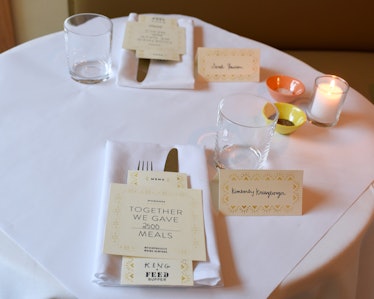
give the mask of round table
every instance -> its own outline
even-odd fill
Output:
[[[116,82],[126,18],[114,19],[113,54],[113,77],[106,82],[95,85],[78,84],[69,77],[65,58],[63,33],[59,32],[23,44],[0,55],[0,166],[0,227],[4,234],[1,241],[6,245],[0,259],[5,266],[0,276],[7,279],[7,287],[0,290],[10,298],[31,298],[33,291],[36,299],[44,290],[32,288],[20,290],[22,273],[38,273],[37,264],[58,280],[61,285],[77,298],[166,298],[176,296],[184,298],[202,297],[219,298],[284,298],[322,294],[331,298],[354,298],[355,294],[372,291],[370,285],[357,279],[369,273],[367,269],[358,266],[373,259],[368,249],[373,243],[370,238],[373,209],[372,199],[373,195],[374,161],[374,105],[353,89],[349,91],[339,123],[333,128],[321,128],[308,123],[290,136],[275,134],[266,169],[298,169],[304,171],[303,216],[225,217],[217,212],[214,216],[224,286],[182,289],[174,288],[122,288],[100,287],[92,282],[92,269],[96,227],[101,193],[105,142],[109,140],[145,142],[164,144],[190,144],[205,146],[203,138],[214,133],[218,102],[223,95],[236,92],[251,92],[270,99],[264,80],[272,74],[284,73],[302,80],[306,87],[305,102],[311,96],[314,79],[321,74],[302,62],[282,52],[263,44],[231,33],[194,18],[194,47],[225,48],[260,48],[260,82],[204,82],[197,80],[193,90],[145,89],[119,86]],[[33,259],[28,262],[17,262],[23,253],[12,252],[18,245]],[[211,179],[214,185],[215,168],[207,155]],[[345,274],[338,277],[330,274],[343,269]],[[15,242],[15,247],[8,243],[7,237]]]

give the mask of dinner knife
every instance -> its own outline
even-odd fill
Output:
[[[173,172],[178,172],[179,170],[178,154],[178,150],[176,148],[172,148],[169,152],[167,156],[164,168],[164,171]]]
[[[139,58],[138,61],[137,77],[137,81],[140,82],[142,82],[145,78],[148,72],[150,61],[150,59],[143,58]]]

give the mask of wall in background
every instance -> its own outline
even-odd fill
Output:
[[[12,16],[11,18],[10,1],[8,0],[0,0],[0,53],[7,50],[15,45],[15,41],[14,34]]]
[[[11,6],[13,18],[14,28],[16,43],[19,44],[43,35],[63,30],[63,23],[68,14],[68,0],[11,0]]]

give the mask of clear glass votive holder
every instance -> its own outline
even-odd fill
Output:
[[[99,83],[110,78],[111,72],[111,58],[112,36],[113,25],[111,20],[107,17],[99,14],[91,13],[81,13],[69,17],[64,21],[65,43],[67,61],[70,74],[73,79],[81,83],[92,84]]]
[[[275,127],[278,120],[279,113],[274,104],[266,99],[255,95],[243,93],[229,95],[220,100],[218,109],[216,138],[215,151],[215,159],[216,167],[223,169],[259,169],[264,168],[270,148],[271,141],[275,131]]]
[[[313,96],[307,112],[309,120],[313,124],[324,127],[331,127],[337,124],[348,92],[349,86],[345,80],[335,75],[323,75],[316,78],[315,80]]]

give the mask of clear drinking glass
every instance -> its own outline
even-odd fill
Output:
[[[77,81],[83,83],[92,84],[104,81],[111,77],[111,57],[112,31],[113,25],[111,20],[105,16],[91,13],[83,13],[71,16],[65,20],[64,25],[66,52],[69,71],[72,78]]]
[[[259,169],[263,168],[268,156],[272,137],[274,133],[279,114],[277,109],[274,104],[267,100],[258,96],[250,94],[241,93],[226,96],[220,101],[218,111],[216,140],[215,151],[215,158],[216,166],[220,168],[235,169]]]

